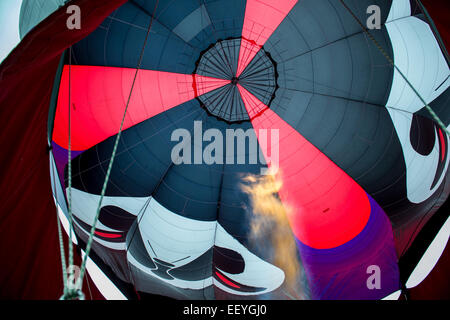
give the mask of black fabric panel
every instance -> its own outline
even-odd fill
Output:
[[[220,149],[217,158],[220,163],[206,164],[204,157],[201,164],[194,164],[194,156],[192,156],[192,164],[173,165],[164,177],[160,185],[154,193],[154,198],[165,207],[171,211],[191,219],[206,221],[213,221],[218,220],[231,235],[236,227],[244,229],[239,234],[245,237],[248,231],[248,226],[242,218],[231,230],[223,223],[222,219],[226,219],[234,213],[229,211],[221,212],[222,204],[227,203],[228,197],[227,192],[238,193],[243,193],[236,183],[231,190],[227,189],[227,171],[229,167],[239,172],[237,179],[241,182],[244,175],[253,172],[257,173],[263,167],[260,163],[257,141],[253,131],[250,133],[254,136],[256,143],[256,149],[250,151],[248,146],[245,151],[237,149],[237,143],[235,139],[235,147],[233,155],[227,158],[226,142],[227,130],[241,129],[245,132],[252,127],[249,122],[238,124],[230,124],[209,115],[201,109],[204,113],[202,125],[202,135],[209,129],[218,130],[221,134],[223,145],[223,154]],[[257,163],[250,165],[250,153],[257,153],[256,157]],[[245,152],[244,159],[244,164],[238,164],[239,152]],[[193,135],[191,149],[193,154],[198,147]],[[204,141],[200,150],[204,150],[211,142]],[[249,202],[239,202],[239,209]],[[233,194],[232,201],[237,200]]]
[[[443,171],[445,167],[448,154],[448,142],[446,133],[440,128],[436,125],[435,126],[435,131],[439,138],[439,161],[434,180],[431,186],[430,185],[430,189],[433,189],[434,187],[438,182],[442,175]]]
[[[99,222],[100,222],[107,227],[117,230],[124,231],[128,231],[136,219],[136,216],[135,216],[119,207],[115,206],[105,206],[101,208],[99,216]]]
[[[213,257],[214,261],[214,265],[222,271],[226,272],[230,274],[238,274],[244,272],[245,266],[245,262],[240,254],[232,250],[225,248],[214,246]]]
[[[245,8],[245,1],[241,0],[225,1],[208,1],[203,4],[196,0],[170,1],[159,1],[157,6],[155,1],[147,0],[143,1],[130,1],[115,11],[92,34],[75,45],[73,58],[75,64],[135,68],[138,64],[140,54],[151,18],[156,7],[156,11],[153,17],[150,36],[146,46],[142,64],[142,69],[154,70],[190,74],[194,72],[196,61],[200,58],[200,53],[217,40],[240,36],[243,23]],[[199,16],[194,16],[197,11]],[[188,18],[193,13],[194,17]]]
[[[180,279],[189,281],[202,280],[212,275],[213,269],[213,248],[210,249],[196,259],[187,264],[169,271],[170,275]]]
[[[172,132],[180,126],[188,128],[192,128],[194,120],[200,119],[204,112],[195,99],[158,115],[124,131],[119,143],[115,160],[106,192],[106,196],[118,196],[143,197],[151,195],[165,173],[172,164],[171,157],[171,152],[176,143],[171,141]],[[104,181],[116,136],[113,136],[81,154],[72,161],[73,169],[73,187],[83,191],[99,195]],[[65,177],[67,178],[67,167]]]
[[[140,263],[146,267],[152,269],[156,268],[155,264],[148,254],[148,253],[143,242],[141,234],[137,224],[135,224],[130,231],[127,236],[127,241],[129,254],[130,254]]]
[[[447,88],[441,95],[431,102],[430,101],[429,105],[441,120],[445,126],[450,126],[450,108],[448,107],[450,104],[450,88]],[[424,107],[419,111],[415,114],[432,119],[433,119],[431,115],[428,110]],[[445,79],[441,79],[444,81]]]
[[[279,75],[278,84],[281,88],[311,93],[334,96],[384,106],[387,101],[392,82],[393,70],[384,57],[373,43],[362,32],[351,35],[347,38],[339,40],[303,53],[298,51],[298,47],[288,48],[279,53],[276,46],[272,51],[269,45],[268,50],[276,63]],[[393,55],[386,29],[372,34],[391,56]],[[268,41],[276,43],[295,37],[295,35],[287,35],[281,32],[279,28]],[[289,103],[289,97],[285,96],[283,91],[278,90],[274,102],[281,105]]]
[[[296,5],[276,30],[263,47],[273,55],[277,48],[284,48],[280,54],[282,61],[293,57],[293,55],[300,55],[328,45],[358,33],[362,32],[361,27],[345,8],[339,0],[318,1],[314,0],[302,0]],[[382,17],[381,21],[383,25],[390,11],[391,1],[354,0],[352,1],[346,0],[345,2],[362,23],[364,24],[368,17],[366,11],[369,5],[376,5],[380,6]]]
[[[185,279],[194,279],[202,276],[201,272],[204,272],[202,279],[212,272],[211,260],[212,254],[212,249],[208,251],[197,259],[198,260],[191,265],[197,268],[185,268],[181,267],[179,271],[175,269],[169,270],[160,263],[158,264],[149,256],[146,250],[139,230],[136,223],[128,234],[127,243],[129,244],[128,251],[139,263],[153,270],[160,276],[162,270],[166,270],[165,278],[170,279],[174,276],[181,277],[185,276]],[[139,299],[149,299],[153,296],[147,297],[148,293],[167,296],[180,299],[204,299],[208,296],[212,298],[211,289],[207,287],[203,289],[199,290],[182,289],[171,286],[157,278],[149,276],[141,270],[130,264],[129,272],[131,276],[134,287],[139,293]]]
[[[390,219],[393,229],[396,246],[399,257],[403,256],[407,251],[417,234],[425,223],[428,221],[448,197],[449,189],[449,180],[447,176],[443,181],[441,185],[431,197],[419,204],[414,204],[408,201],[406,197],[397,199],[397,201],[385,208],[384,208],[386,212],[394,212],[395,214],[390,215]]]
[[[136,68],[151,18],[148,13],[141,10],[130,2],[128,2],[117,10],[103,22],[102,26],[89,36],[74,46],[74,60],[76,64]],[[152,23],[150,35],[146,47],[141,67],[144,69],[185,73],[192,73],[199,51],[186,43],[165,26],[154,19]]]
[[[115,275],[121,280],[129,283],[131,281],[126,255],[127,254],[125,250],[114,250],[110,248],[104,246],[96,241],[92,241],[92,251],[94,251],[104,264],[108,265],[112,270]],[[74,224],[74,228],[75,232],[79,238],[83,243],[87,243],[88,237],[87,231],[82,231],[77,224]]]
[[[201,30],[194,24],[186,23],[185,28],[190,30],[185,30],[187,35],[191,33],[196,35],[188,43],[197,48],[206,48],[212,43],[214,43],[221,39],[234,38],[241,36],[245,12],[246,0],[229,0],[225,1],[217,0],[159,0],[156,12],[157,19],[168,28],[172,30],[177,28],[188,16],[201,7],[200,11],[201,13],[197,20],[202,20],[203,24],[207,26]],[[152,12],[155,7],[157,0],[132,0],[131,2],[135,3],[148,12]]]
[[[436,134],[435,123],[430,119],[414,114],[410,131],[410,138],[411,144],[414,150],[420,154],[425,156],[430,154],[435,146]]]
[[[217,203],[219,196],[222,171],[222,164],[214,164],[208,165],[204,163],[202,158],[200,164],[194,164],[194,154],[196,150],[203,156],[204,146],[208,145],[208,142],[203,142],[203,147],[197,143],[196,136],[202,139],[204,132],[210,128],[226,127],[225,123],[209,116],[204,110],[200,108],[202,115],[200,119],[202,122],[202,131],[189,130],[193,132],[191,142],[191,163],[184,163],[177,165],[173,164],[167,172],[162,180],[160,185],[154,193],[154,198],[167,209],[188,218],[205,221],[215,221],[217,217]],[[223,163],[223,155],[219,155],[221,158]]]

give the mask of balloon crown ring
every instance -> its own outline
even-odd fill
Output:
[[[202,91],[208,87],[208,82],[211,78],[229,81],[226,85],[202,95],[196,97],[202,107],[210,114],[229,123],[250,121],[251,117],[245,105],[244,101],[248,92],[261,102],[252,106],[251,114],[255,115],[260,113],[270,106],[275,97],[275,93],[278,88],[277,79],[278,81],[277,65],[268,52],[261,46],[244,38],[230,38],[223,40],[219,40],[200,54],[193,76],[196,88]]]

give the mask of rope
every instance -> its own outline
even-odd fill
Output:
[[[71,147],[71,91],[71,73],[72,53],[72,49],[70,46],[69,51],[69,92],[68,97],[69,95],[68,116],[68,201],[69,223],[69,245],[68,243],[69,258],[68,265],[69,267],[73,265],[73,251],[72,232],[73,227],[72,204],[72,165],[71,160],[72,160],[71,156],[72,152]]]
[[[58,213],[58,208],[56,208],[57,227],[58,231],[59,246],[60,250],[63,278],[63,296],[64,296],[68,293],[67,282],[66,262],[65,258],[64,245],[61,227],[61,224],[60,219]]]
[[[141,51],[137,68],[135,73],[130,91],[124,112],[119,130],[115,140],[114,146],[102,189],[93,224],[91,228],[89,236],[86,247],[85,256],[82,262],[80,270],[80,274],[77,283],[76,288],[81,291],[86,268],[87,258],[88,260],[93,241],[93,238],[98,220],[101,208],[102,203],[106,190],[112,169],[116,154],[119,142],[122,132],[124,123],[134,87],[137,78],[138,72],[141,67],[145,49],[149,36],[151,28],[153,21],[153,17],[156,11],[159,1],[159,0],[156,3],[153,14],[151,15],[150,24],[149,24],[143,46]]]
[[[68,265],[66,266],[64,254],[64,246],[62,238],[62,235],[59,235],[60,239],[61,254],[63,265],[63,270],[64,290],[60,300],[76,300],[74,299],[84,300],[84,295],[77,287],[69,286],[68,270],[73,273],[73,246],[72,237],[73,231],[72,196],[72,170],[71,157],[72,153],[71,144],[71,74],[72,52],[71,46],[69,49],[69,60],[68,103],[68,189],[67,196],[69,220],[69,232],[68,255]],[[58,233],[61,233],[61,228],[59,218],[58,219]],[[72,281],[72,276],[69,280]]]
[[[56,213],[57,223],[58,235],[59,245],[61,260],[62,267],[63,283],[63,294],[65,295],[67,291],[67,281],[66,264],[64,248],[64,244],[62,232],[61,228],[61,224],[58,212],[58,207],[56,207]],[[55,170],[53,164],[52,165],[53,179],[53,183],[56,198],[57,200],[56,192],[55,173],[56,175]]]
[[[386,59],[394,68],[394,69],[398,71],[401,76],[416,95],[421,101],[434,120],[441,128],[445,132],[450,135],[449,131],[445,125],[434,111],[410,82],[400,69],[396,65],[393,60],[386,52],[378,42],[364,25],[348,6],[347,6],[343,0],[339,0],[342,4],[352,16],[375,45],[377,48]]]

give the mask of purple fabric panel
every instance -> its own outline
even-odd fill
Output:
[[[367,225],[358,236],[345,244],[333,249],[314,249],[305,245],[297,239],[297,243],[309,283],[311,299],[381,299],[400,288],[398,260],[395,248],[391,224],[387,216],[379,205],[368,195],[371,206],[371,213]],[[368,266],[378,266],[380,270],[380,289],[369,289],[367,283],[373,272],[368,273]]]

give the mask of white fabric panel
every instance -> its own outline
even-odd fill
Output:
[[[215,221],[199,221],[183,217],[168,210],[152,198],[138,227],[141,233],[143,242],[150,257],[169,262],[179,267],[188,263],[199,257],[215,245],[236,251],[242,256],[245,262],[245,268],[243,273],[237,275],[221,272],[231,279],[242,284],[249,286],[266,288],[266,290],[256,293],[236,291],[223,285],[209,276],[205,279],[194,281],[189,281],[178,279],[165,279],[158,276],[149,268],[139,263],[128,250],[127,255],[129,262],[150,276],[180,288],[202,289],[213,284],[228,292],[240,295],[254,295],[272,291],[279,287],[284,281],[284,271],[264,261],[252,253],[229,234]]]
[[[66,3],[69,0],[23,0],[22,4],[20,16],[20,27],[19,25],[20,37],[23,39],[28,32],[54,12]]]
[[[68,218],[68,211],[65,198],[59,178],[53,154],[53,152],[50,152],[49,161],[50,159],[50,172],[51,182],[53,197],[57,211],[59,219],[64,230],[69,238],[69,232],[70,226]],[[72,242],[76,245],[78,244],[76,237],[72,227]]]
[[[403,111],[388,109],[393,122],[402,147],[407,171],[406,179],[407,187],[407,194],[408,200],[414,203],[421,203],[430,197],[437,189],[441,184],[447,171],[450,156],[447,157],[445,167],[441,176],[435,186],[431,189],[435,176],[439,162],[440,153],[439,150],[439,137],[435,132],[435,144],[432,151],[429,155],[424,156],[416,152],[411,145],[410,136],[410,129],[412,124],[413,114]]]
[[[21,40],[19,33],[19,20],[22,0],[0,0],[0,30],[3,30],[0,33],[0,64],[5,59]]]
[[[56,208],[57,208],[58,216],[65,232],[69,238],[69,232],[70,226],[69,221],[66,217],[64,212],[61,209],[61,208],[58,203],[57,203],[55,198],[54,197]],[[72,227],[72,242],[76,245],[78,245],[77,239]]]
[[[134,258],[132,254],[128,250],[127,254],[127,258],[129,263],[138,269],[142,272],[146,273],[149,277],[153,277],[158,279],[164,282],[182,289],[189,289],[200,290],[212,285],[213,281],[211,275],[204,279],[192,281],[190,281],[179,279],[168,279],[162,278],[153,273],[151,269],[143,265]]]
[[[243,273],[235,275],[227,273],[221,270],[222,273],[231,279],[240,283],[250,285],[254,287],[262,287],[267,288],[266,290],[258,293],[258,294],[270,292],[281,286],[285,278],[284,272],[280,269],[264,261],[249,251],[241,244],[229,234],[223,228],[220,224],[217,225],[216,240],[216,245],[220,247],[231,249],[241,254],[245,261],[245,268]],[[219,282],[214,279],[214,284],[223,290],[240,295],[254,295],[254,293],[244,293],[240,291],[236,291],[224,286]]]
[[[450,79],[447,78],[450,73],[449,68],[436,39],[429,25],[423,21],[415,17],[409,17],[391,22],[386,25],[392,44],[395,64],[408,80],[420,94],[427,103],[431,102],[446,90],[450,85]],[[397,70],[395,69],[391,91],[387,104],[390,107],[407,111],[413,113],[423,108],[424,105]]]
[[[214,244],[214,237],[217,221],[199,221],[186,218],[171,212],[164,207],[152,198],[138,226],[146,249],[149,257],[154,258],[174,264],[177,268],[194,260],[210,249]],[[206,286],[212,285],[212,277],[210,276],[204,279],[193,281],[188,281],[180,279],[165,279],[158,276],[149,268],[143,265],[136,260],[128,250],[127,257],[129,262],[140,270],[148,274],[148,276],[157,278],[162,281],[183,289],[202,289]]]
[[[392,44],[395,64],[426,102],[430,103],[447,89],[450,85],[450,79],[447,78],[450,72],[449,68],[431,29],[427,23],[415,17],[408,17],[393,21],[386,25]],[[423,108],[424,105],[398,71],[395,69],[391,91],[387,104],[389,112],[402,146],[407,172],[407,195],[409,200],[414,203],[422,202],[431,196],[440,185],[443,179],[443,174],[434,188],[430,190],[439,161],[439,138],[436,133],[436,140],[434,148],[431,154],[427,156],[420,155],[412,148],[410,140],[410,131],[413,114]],[[444,172],[446,172],[449,159],[447,159]]]
[[[103,272],[93,261],[91,258],[88,258],[86,262],[86,269],[89,275],[98,289],[105,299],[110,300],[128,300],[126,297]],[[81,249],[82,257],[85,260],[85,252]]]
[[[199,7],[190,14],[183,19],[172,31],[185,41],[188,42],[198,35],[201,31],[210,25],[211,23],[206,7],[202,5]]]
[[[411,14],[410,0],[393,0],[392,3],[390,11],[386,22],[388,22],[405,17],[410,16]]]
[[[171,212],[161,205],[155,199],[151,199],[146,211],[139,224],[140,231],[149,256],[172,263],[178,266],[186,264],[192,261],[211,248],[214,244],[214,238],[217,221],[199,221],[186,218]],[[180,259],[184,259],[178,264],[173,262]]]
[[[420,284],[428,275],[434,268],[445,249],[449,239],[450,235],[450,218],[448,218],[446,222],[441,229],[426,251],[421,259],[411,274],[406,283],[406,288],[412,288]]]
[[[396,291],[386,297],[380,300],[398,300],[401,294],[401,290],[397,290],[399,291]]]

